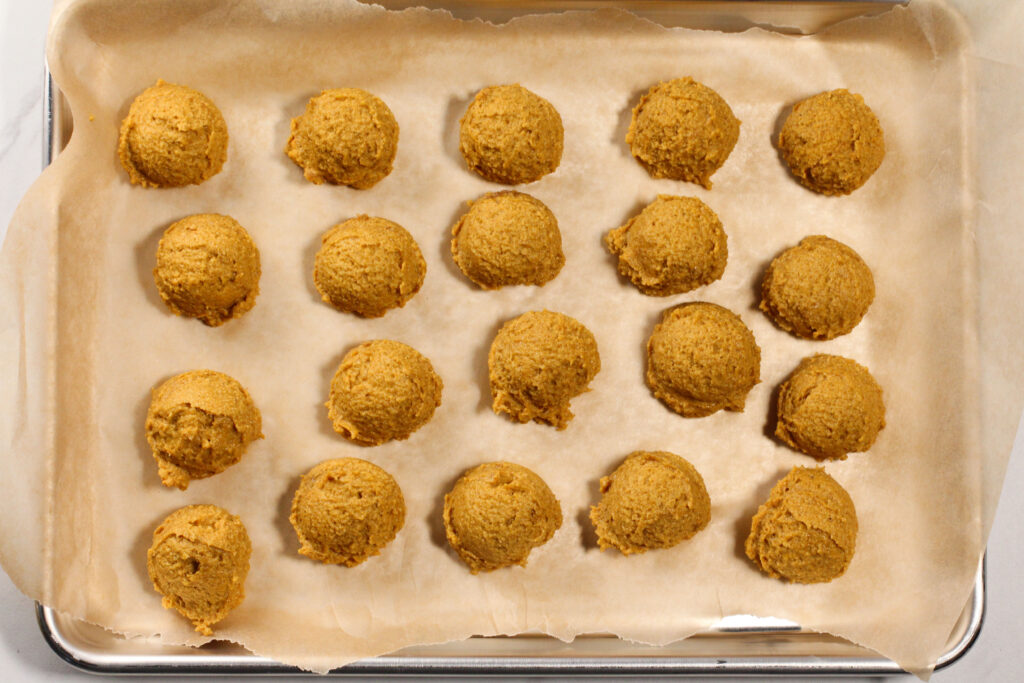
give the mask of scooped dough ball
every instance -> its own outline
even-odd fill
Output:
[[[366,446],[379,445],[391,440],[404,440],[429,421],[440,404],[443,384],[429,360],[410,346],[391,340],[376,340],[361,344],[347,353],[332,380],[327,408],[335,431],[355,443]]]
[[[220,111],[208,97],[191,88],[158,80],[155,85],[143,91],[131,104],[128,114],[121,124],[118,147],[118,156],[132,183],[147,187],[176,187],[201,183],[220,172],[227,157],[228,133],[226,124]]]
[[[796,370],[781,386],[778,402],[778,418],[776,436],[792,448],[819,459],[846,459],[847,453],[867,451],[872,446],[885,423],[885,411],[882,390],[868,370],[856,362],[840,356],[818,354],[803,360]]]
[[[724,164],[738,140],[740,123],[725,100],[714,90],[687,77],[660,83],[652,87],[642,98],[634,109],[626,140],[632,154],[653,178],[665,178],[696,183],[708,189],[712,187],[711,176]]]
[[[323,91],[308,101],[304,114],[291,120],[291,132],[285,152],[303,171],[306,179],[315,184],[327,183],[350,186],[357,189],[369,189],[390,174],[397,151],[399,127],[391,111],[383,101],[369,92],[353,88],[343,88]]]
[[[662,548],[670,548],[692,537],[706,526],[710,519],[710,499],[702,477],[688,461],[672,453],[637,451],[628,456],[612,474],[601,479],[600,488],[603,495],[598,505],[591,508],[590,518],[596,528],[600,549],[614,547],[626,555]]]
[[[231,217],[217,214],[196,214],[177,221],[166,230],[158,245],[154,279],[161,298],[171,311],[178,315],[196,318],[208,325],[216,327],[253,309],[258,292],[261,273],[260,254],[248,232]]]
[[[653,296],[665,296],[687,292],[722,278],[728,257],[727,238],[720,220],[713,210],[697,198],[659,195],[657,199],[621,227],[611,231],[605,236],[605,244],[611,253],[618,256],[618,271],[624,276],[630,279],[642,293]]]
[[[467,277],[483,289],[496,289],[510,285],[544,285],[558,274],[565,262],[558,222],[548,207],[532,196],[514,190],[488,194],[469,204],[469,211],[463,215],[452,229],[451,251],[456,264]]]
[[[523,466],[507,462],[493,462],[480,465],[466,472],[445,496],[443,518],[448,542],[473,574],[514,565],[526,566],[528,557],[533,549],[546,543],[560,527],[563,519],[559,502],[545,482],[534,472]]]
[[[797,103],[783,125],[778,142],[783,158],[796,178],[809,189],[827,195],[842,195],[849,194],[863,185],[880,166],[885,154],[884,136],[878,119],[860,95],[841,89],[819,94]]]
[[[304,475],[293,499],[289,520],[298,535],[301,554],[326,564],[342,564],[353,567],[377,554],[393,540],[404,525],[406,509],[403,494],[394,478],[383,469],[365,460],[354,458],[343,458],[321,462]]]
[[[247,391],[234,379],[226,374],[209,370],[195,370],[178,375],[164,382],[153,391],[145,425],[146,437],[158,466],[159,475],[163,484],[185,490],[192,479],[202,479],[219,473],[240,460],[250,443],[261,438],[261,415]]]
[[[511,185],[533,182],[556,170],[561,160],[564,132],[561,117],[549,101],[518,85],[489,86],[477,93],[460,122],[460,150],[469,168],[489,181]]]
[[[769,497],[752,519],[751,530],[745,544],[746,554],[761,571],[772,577],[798,583],[816,583],[829,582],[845,573],[854,555],[858,526],[854,503],[845,489],[821,468],[795,467],[773,487]]]
[[[410,233],[397,223],[381,218],[360,215],[345,221],[323,234],[321,247],[316,256],[313,276],[315,285],[325,302],[342,312],[350,312],[368,318],[380,317],[393,308],[403,307],[421,288],[426,274],[426,265],[419,247]]]
[[[496,336],[489,351],[488,362],[493,411],[497,414],[506,413],[514,420],[521,423],[533,421],[552,425],[563,430],[574,416],[569,407],[571,399],[588,390],[588,385],[600,369],[600,358],[596,341],[592,333],[578,321],[566,315],[545,310],[526,313],[504,324]]]
[[[197,632],[209,636],[213,635],[212,626],[225,618],[231,610],[241,604],[245,596],[244,585],[250,566],[251,544],[247,531],[239,518],[214,505],[191,505],[172,512],[153,532],[153,542],[147,553],[147,570],[154,587],[162,596],[163,608],[173,608],[193,623]]]
[[[704,417],[723,409],[742,412],[748,392],[759,382],[760,350],[751,332],[739,317],[727,309],[712,303],[696,302],[669,309],[655,328],[647,343],[648,361],[646,380],[654,395],[674,411],[686,417]]]

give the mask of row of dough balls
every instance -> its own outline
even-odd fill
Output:
[[[173,187],[201,183],[220,171],[227,158],[228,132],[221,112],[208,97],[189,87],[159,81],[134,99],[120,129],[118,155],[133,184],[149,187]],[[688,77],[656,84],[644,95],[634,109],[626,140],[635,159],[654,177],[685,181],[711,188],[711,176],[726,162],[739,137],[740,123],[725,100],[712,89]],[[391,172],[398,146],[399,126],[389,107],[376,96],[359,88],[328,89],[308,101],[304,114],[293,119],[285,152],[303,171],[306,179],[317,184],[328,183],[362,189],[373,187]],[[809,189],[828,195],[848,194],[863,185],[881,164],[886,149],[879,120],[861,96],[841,89],[821,93],[795,104],[778,137],[778,147],[794,176]],[[560,114],[546,99],[517,84],[486,87],[477,93],[460,122],[460,150],[468,168],[491,182],[512,185],[533,182],[556,170],[562,158],[564,131]]]

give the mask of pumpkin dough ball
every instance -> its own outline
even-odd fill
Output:
[[[145,425],[146,437],[158,466],[159,475],[164,485],[185,490],[192,479],[201,479],[220,473],[240,460],[250,443],[261,438],[261,415],[247,391],[233,378],[225,374],[209,370],[195,370],[178,375],[164,382],[153,391]]]
[[[566,315],[545,310],[526,313],[502,325],[490,348],[488,362],[493,411],[497,414],[506,413],[515,421],[525,423],[531,420],[564,429],[573,417],[570,407],[571,399],[588,390],[588,385],[600,369],[600,358],[596,341],[592,333],[578,321]]]
[[[208,97],[191,88],[158,80],[155,85],[143,91],[132,103],[120,127],[118,156],[132,183],[147,187],[176,187],[201,183],[220,172],[227,157],[228,133],[226,124],[220,111]]]
[[[781,386],[778,401],[778,418],[776,436],[792,448],[819,459],[846,459],[847,453],[868,451],[886,422],[882,390],[867,369],[854,361],[840,356],[818,354],[803,360],[796,370]]]
[[[380,317],[393,308],[403,307],[421,288],[426,274],[426,264],[417,243],[409,232],[397,223],[381,218],[360,215],[345,221],[323,234],[321,247],[316,256],[313,276],[315,285],[325,302],[342,312],[350,312],[366,318]]]
[[[751,531],[745,543],[746,554],[761,571],[772,577],[798,583],[827,583],[843,574],[853,558],[858,530],[858,524],[854,503],[845,489],[821,468],[795,467],[771,489],[770,497],[759,509],[752,520]]]
[[[778,142],[783,158],[796,178],[807,188],[825,195],[842,195],[849,194],[863,185],[880,166],[885,154],[884,136],[878,119],[860,95],[841,89],[819,94],[797,103],[783,125]]]
[[[590,518],[596,529],[600,549],[614,547],[626,555],[662,548],[670,548],[692,537],[706,526],[710,519],[710,499],[702,477],[688,461],[672,453],[637,451],[628,456],[612,474],[601,479],[600,488],[603,495],[598,505],[591,508]]]
[[[302,168],[306,179],[315,184],[327,183],[348,186],[358,189],[369,189],[390,174],[397,151],[399,127],[391,111],[383,101],[369,92],[353,88],[343,88],[324,91],[309,100],[304,113],[291,121],[291,133],[285,151],[295,164]]]
[[[687,292],[722,278],[728,257],[727,238],[716,213],[697,198],[659,195],[657,199],[621,227],[611,231],[605,236],[605,243],[610,252],[619,257],[618,266],[619,273],[630,279],[642,293],[653,296],[665,296]]]
[[[475,201],[469,203],[469,211],[463,215],[452,229],[451,251],[456,264],[467,277],[483,289],[495,289],[511,285],[543,285],[557,276],[565,262],[558,222],[548,207],[532,196],[514,190],[487,194]]]
[[[563,519],[559,502],[545,482],[534,472],[523,466],[507,462],[493,462],[480,465],[466,472],[445,496],[443,518],[448,542],[473,574],[514,565],[526,566],[528,557],[533,549],[546,543],[560,527]]]
[[[336,432],[359,445],[374,446],[393,440],[404,440],[429,421],[440,404],[443,384],[429,360],[410,346],[391,340],[376,340],[361,344],[347,353],[332,380],[328,403],[328,415]]]
[[[694,302],[669,309],[655,328],[647,344],[648,362],[646,378],[652,393],[674,411],[686,417],[704,417],[723,409],[740,412],[744,409],[746,394],[759,382],[760,350],[751,332],[737,315],[725,308],[712,303]]]
[[[354,458],[342,458],[321,462],[304,475],[293,499],[289,520],[296,532],[300,543],[299,553],[326,564],[342,564],[353,567],[377,554],[393,540],[404,525],[406,509],[403,494],[394,478],[383,469],[365,460]]]
[[[251,544],[247,531],[239,518],[214,505],[192,505],[175,510],[153,531],[153,542],[147,553],[147,570],[154,587],[163,597],[162,604],[165,609],[173,608],[193,623],[197,632],[209,636],[213,635],[212,626],[222,620],[245,599],[244,584],[250,566]]]
[[[696,183],[709,190],[712,186],[710,177],[724,164],[738,140],[740,123],[725,100],[714,90],[687,77],[660,83],[652,87],[633,110],[632,117],[626,140],[634,157],[654,178],[665,178]]]
[[[477,93],[460,122],[460,150],[469,168],[488,181],[510,185],[534,182],[557,169],[562,156],[564,132],[561,117],[549,101],[518,85],[489,86]]]

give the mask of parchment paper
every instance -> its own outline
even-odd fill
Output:
[[[216,631],[257,653],[319,671],[409,645],[534,630],[565,639],[596,631],[659,645],[690,635],[735,612],[782,617],[862,643],[924,676],[939,655],[972,587],[1007,454],[980,450],[971,92],[966,29],[945,5],[927,1],[801,39],[756,29],[740,34],[667,30],[617,10],[528,17],[497,27],[418,9],[397,13],[349,2],[124,2],[82,0],[56,10],[48,50],[49,65],[74,110],[75,132],[69,147],[28,193],[8,230],[0,275],[2,366],[8,382],[1,415],[2,565],[23,592],[64,612],[119,632],[190,644],[203,642],[177,614],[162,609],[144,570],[152,529],[172,510],[189,503],[216,503],[241,516],[254,543],[246,600]],[[844,354],[867,365],[885,390],[888,425],[872,450],[826,467],[852,494],[860,521],[857,554],[845,577],[826,585],[788,585],[761,575],[741,553],[751,515],[790,466],[815,463],[770,439],[775,389],[804,356],[817,352]],[[567,260],[561,275],[543,288],[474,289],[448,255],[450,228],[469,200],[496,188],[466,170],[457,150],[457,121],[478,88],[520,82],[555,104],[565,124],[565,151],[559,171],[524,189],[548,204],[560,221]],[[762,348],[762,382],[750,393],[745,412],[684,420],[653,399],[643,382],[645,341],[663,309],[692,299],[717,302],[741,314]],[[598,339],[603,367],[567,430],[513,423],[490,412],[485,354],[499,325],[516,314],[543,307],[567,313],[586,324]],[[263,413],[265,439],[253,445],[241,463],[182,492],[161,487],[142,430],[150,389],[174,373],[204,367],[225,371],[245,384]],[[525,464],[545,478],[561,501],[566,522],[553,540],[532,554],[528,566],[473,577],[445,546],[440,512],[443,495],[466,468],[496,458]],[[367,458],[393,473],[407,497],[407,526],[382,554],[353,569],[320,565],[300,556],[286,515],[299,476],[318,461],[343,455]],[[704,475],[713,502],[708,529],[674,549],[630,557],[598,551],[585,513],[598,498],[597,481],[635,449],[666,449],[687,457]],[[157,298],[151,274],[157,240],[170,222],[195,212],[230,213],[249,230],[261,251],[263,271],[258,305],[243,318],[216,329],[169,314]],[[333,434],[323,404],[340,357],[356,343],[383,336],[407,342],[428,356],[445,382],[443,404],[431,422],[406,441],[367,450]],[[201,186],[163,191],[131,187],[115,156],[117,129],[132,98],[158,78],[190,85],[209,95],[224,112],[231,138],[225,170]],[[660,193],[700,196],[720,215],[729,238],[729,263],[722,280],[684,296],[647,298],[619,279],[600,239]],[[878,295],[866,318],[850,335],[825,343],[799,340],[774,327],[756,308],[761,271],[777,253],[809,234],[827,234],[854,247],[874,270]],[[739,142],[710,189],[648,177],[623,143],[631,108],[651,84],[686,74],[718,90],[743,122]],[[405,308],[373,321],[340,314],[318,301],[310,276],[321,232],[347,217],[364,212],[396,220],[417,238],[429,267],[424,288]],[[311,185],[283,153],[289,122],[322,87],[367,88],[389,103],[402,129],[394,173],[369,191]],[[822,198],[793,182],[771,142],[794,101],[839,86],[862,94],[883,122],[888,156],[874,178],[848,198]]]

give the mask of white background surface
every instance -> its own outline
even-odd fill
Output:
[[[43,168],[43,96],[45,35],[51,6],[51,0],[0,0],[0,238],[4,233],[18,201]],[[1023,533],[1024,499],[1015,494],[1024,487],[1024,441],[1019,434],[1014,456],[1010,462],[1002,497],[989,544],[988,559],[987,604],[984,627],[976,644],[960,661],[932,677],[939,683],[958,681],[1020,681],[1020,662],[1024,657],[1024,596],[1016,581],[1024,562],[1024,544],[1020,543]],[[0,682],[46,680],[97,679],[68,667],[52,653],[42,638],[35,621],[34,604],[18,592],[5,575],[0,571]],[[0,453],[0,457],[33,457],[29,454]]]

